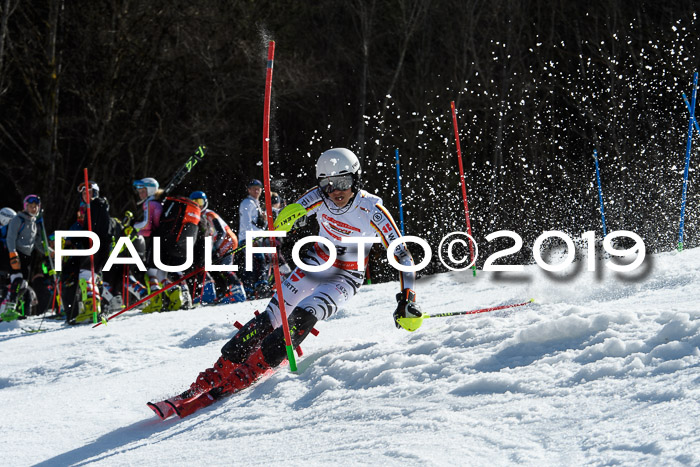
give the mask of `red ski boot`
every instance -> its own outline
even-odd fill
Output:
[[[258,349],[242,364],[236,366],[230,375],[221,386],[221,388],[225,394],[237,392],[242,390],[250,386],[263,376],[269,373],[274,372],[274,368],[267,363],[263,355],[262,349]]]
[[[190,387],[188,391],[190,393],[190,397],[208,392],[218,387],[222,386],[225,381],[231,376],[233,372],[239,365],[228,360],[221,356],[215,363],[212,368],[207,369],[203,372],[199,374],[195,382]]]

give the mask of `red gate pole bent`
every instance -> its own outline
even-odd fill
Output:
[[[265,200],[268,226],[274,225],[274,221],[271,202],[271,192],[269,158],[269,130],[270,110],[272,77],[274,56],[275,42],[270,40],[268,50],[264,107],[263,132],[263,161]],[[277,250],[273,255],[273,264],[275,280],[275,284],[284,334],[287,354],[291,371],[295,372],[297,369],[284,302],[282,285],[277,253]],[[276,246],[276,240],[272,237],[271,245]]]

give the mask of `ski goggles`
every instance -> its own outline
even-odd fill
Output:
[[[41,203],[41,201],[39,197],[37,196],[29,196],[31,197],[27,197],[25,201],[26,204],[35,204],[40,205]]]
[[[203,207],[205,204],[205,199],[201,198],[194,198],[193,201],[199,205],[201,207]]]
[[[353,176],[350,174],[341,175],[333,176],[322,178],[318,180],[318,185],[323,192],[329,194],[334,191],[339,190],[343,191],[352,188],[353,184]]]
[[[99,189],[96,183],[89,180],[88,184],[88,188],[91,190],[97,190]],[[77,191],[82,194],[85,190],[85,183],[82,183],[78,186]]]

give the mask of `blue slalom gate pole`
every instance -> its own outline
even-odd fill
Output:
[[[697,94],[698,72],[694,73],[692,96],[690,111],[690,116],[686,151],[686,155],[681,204],[681,211],[679,233],[678,251],[683,251],[683,241],[684,221],[686,201],[687,191],[687,186],[689,170],[690,154],[692,146],[692,137],[694,128],[693,124],[695,120],[694,115]]]
[[[700,127],[697,122],[697,119],[693,116],[692,120],[696,131],[700,136]],[[689,101],[688,103],[687,97],[684,92],[682,95],[687,108],[690,112],[691,107]]]
[[[603,197],[600,177],[599,168],[599,164],[597,154],[597,150],[594,150],[594,154],[596,173],[597,182],[600,207],[601,216],[602,220],[603,234],[604,239],[607,235],[607,231],[604,210]]]
[[[399,210],[400,226],[401,234],[405,236],[404,226],[403,205],[401,187],[401,179],[399,159],[399,150],[397,149],[395,150],[396,164],[396,172],[398,191]]]

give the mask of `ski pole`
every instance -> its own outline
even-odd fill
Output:
[[[434,314],[432,315],[422,315],[426,318],[448,317],[451,316],[466,315],[483,313],[505,309],[523,306],[534,302],[534,299],[530,299],[529,301],[520,303],[500,306],[479,309],[468,311],[451,312]]]
[[[534,298],[526,302],[478,309],[469,311],[464,311],[440,313],[431,315],[427,314],[423,314],[419,317],[411,318],[398,318],[397,321],[403,328],[411,332],[415,331],[421,326],[424,319],[433,318],[476,314],[483,313],[527,305],[534,302]]]
[[[694,73],[693,85],[692,102],[690,108],[690,116],[686,149],[685,165],[683,183],[681,205],[681,210],[679,232],[678,251],[683,251],[683,238],[684,222],[688,179],[690,158],[690,154],[692,146],[692,136],[694,128],[693,125],[695,115],[694,111],[696,102],[698,77],[698,72]]]
[[[461,148],[460,146],[459,133],[456,112],[454,100],[451,103],[451,109],[453,120],[453,125],[456,143],[456,147],[458,158],[458,162],[460,174],[460,181],[464,205],[467,229],[467,232],[471,238],[472,235],[470,223],[470,217],[467,198],[465,179],[463,168]],[[476,263],[474,255],[474,251],[473,242],[469,241],[471,260],[474,263],[472,267],[474,277],[476,277]]]

